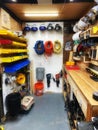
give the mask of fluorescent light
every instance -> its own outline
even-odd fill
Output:
[[[52,4],[52,0],[37,0],[38,2],[38,4]]]
[[[17,0],[10,0],[13,2],[17,2]]]
[[[53,13],[49,14],[51,13],[42,14],[38,14],[34,13],[36,14],[30,13],[26,13],[25,16],[30,17],[35,16],[33,17],[38,17],[39,16],[41,17],[46,16],[44,17],[52,16],[56,16],[54,17],[58,16],[58,13]]]

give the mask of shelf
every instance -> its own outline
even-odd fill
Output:
[[[6,54],[17,53],[21,53],[28,52],[28,50],[26,49],[7,49],[9,48],[5,49],[0,48],[0,54]]]
[[[19,46],[23,47],[27,47],[27,44],[25,43],[18,42],[7,39],[0,39],[0,45],[5,46],[10,45],[17,46],[21,47]]]
[[[96,25],[94,26],[87,29],[87,30],[80,33],[80,39],[83,40],[90,38],[97,37],[98,37],[98,25]]]
[[[17,35],[10,31],[6,30],[0,30],[0,37],[8,39],[13,40],[20,42],[27,42],[27,40],[23,37],[18,37]]]
[[[27,44],[22,43],[18,42],[12,41],[12,45],[18,46],[27,47]]]
[[[0,63],[9,63],[20,60],[27,58],[29,57],[26,55],[22,55],[24,56],[19,56],[7,57],[0,57]]]
[[[5,72],[8,73],[14,73],[24,67],[28,65],[30,62],[27,58],[26,60],[19,61],[5,66],[4,69]]]

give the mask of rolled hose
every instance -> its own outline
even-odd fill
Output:
[[[35,51],[38,55],[40,55],[44,53],[44,45],[43,41],[39,40],[37,41],[36,42],[36,43],[34,47]]]
[[[53,52],[53,45],[52,41],[46,41],[44,46],[45,48],[45,52],[47,55],[51,55]]]
[[[60,53],[62,49],[60,41],[56,40],[54,43],[53,50],[55,53]]]
[[[80,32],[76,32],[74,35],[73,33],[72,40],[76,41],[74,40],[80,40],[80,35],[81,31],[78,31]]]

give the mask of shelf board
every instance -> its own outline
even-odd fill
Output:
[[[21,53],[28,52],[28,50],[26,49],[7,49],[9,48],[5,49],[0,48],[0,54],[8,54],[17,53]]]
[[[28,55],[22,55],[24,56],[19,56],[7,57],[0,57],[0,63],[9,63],[20,60],[27,58],[28,58]]]
[[[89,38],[98,37],[98,25],[94,25],[96,26],[91,27],[84,31],[80,33],[80,37],[83,41],[84,40]]]
[[[10,31],[6,30],[0,30],[0,37],[8,39],[13,40],[20,42],[25,42],[26,44],[27,40],[23,37],[18,37],[17,35]]]

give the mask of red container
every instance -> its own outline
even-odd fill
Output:
[[[42,82],[39,82],[35,83],[35,94],[36,96],[40,96],[43,95],[44,84]]]

